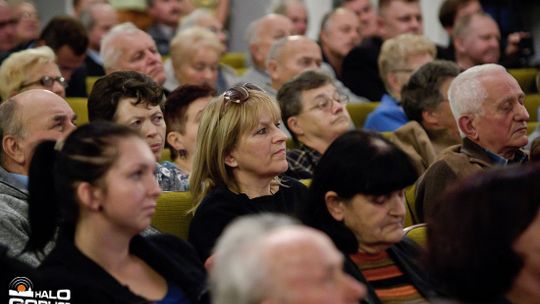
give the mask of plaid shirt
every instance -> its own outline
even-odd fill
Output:
[[[299,143],[298,148],[287,151],[287,159],[289,166],[289,168],[286,175],[293,177],[297,179],[307,179],[312,178],[313,172],[320,159],[321,155],[320,153],[301,143]]]

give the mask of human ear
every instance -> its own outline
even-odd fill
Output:
[[[2,140],[2,148],[4,153],[10,158],[18,164],[24,164],[26,156],[25,155],[23,149],[21,149],[19,142],[16,136],[10,135],[6,135]]]
[[[237,167],[238,165],[238,163],[235,157],[231,153],[225,156],[225,164],[230,167],[233,168]]]
[[[326,206],[330,214],[335,220],[339,221],[343,221],[344,219],[344,204],[341,198],[340,199],[336,192],[333,191],[329,191],[324,195]]]
[[[183,142],[183,138],[181,134],[179,132],[175,131],[172,131],[167,134],[166,139],[167,143],[171,146],[172,146],[175,151],[179,151],[185,149],[185,146]]]
[[[461,131],[469,138],[473,140],[477,140],[479,137],[479,133],[478,135],[477,129],[474,123],[474,117],[468,116],[470,115],[464,115],[466,116],[461,116],[458,120],[458,126]]]
[[[297,116],[292,116],[288,118],[286,123],[288,127],[291,131],[293,133],[297,136],[299,135],[303,135],[304,133],[304,132],[300,124]]]
[[[80,203],[88,209],[95,211],[100,211],[102,208],[102,201],[103,193],[102,189],[94,186],[87,182],[80,182],[76,187],[76,194],[78,199]]]

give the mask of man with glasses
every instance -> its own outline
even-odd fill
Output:
[[[15,26],[17,21],[13,14],[12,10],[6,1],[0,0],[0,62],[8,55],[10,50],[16,46],[16,35]]]
[[[407,82],[414,71],[424,64],[433,60],[436,55],[436,46],[424,36],[412,34],[404,34],[385,41],[381,49],[378,61],[379,71],[387,92],[382,96],[381,103],[374,111],[369,114],[364,125],[365,129],[381,132],[393,131],[407,123],[408,119],[400,103],[401,99],[401,89]]]
[[[311,70],[303,73],[283,85],[277,95],[284,123],[297,145],[297,148],[287,151],[287,158],[289,166],[287,175],[300,179],[311,178],[315,167],[323,154],[334,139],[352,128],[353,124],[345,106],[349,99],[337,90],[331,79],[327,75]]]

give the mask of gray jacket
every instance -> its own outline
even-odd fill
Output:
[[[37,267],[46,256],[43,254],[38,254],[30,252],[22,252],[29,238],[30,228],[28,218],[28,192],[23,185],[9,174],[4,168],[0,167],[0,243],[8,248],[7,255],[15,258],[32,266]],[[46,248],[45,252],[47,252],[53,247],[49,244]]]

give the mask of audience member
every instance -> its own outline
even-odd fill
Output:
[[[4,0],[0,0],[0,62],[8,55],[10,50],[14,48],[17,44],[16,35],[16,27],[17,21],[14,15],[10,6]]]
[[[35,6],[33,2],[29,0],[21,0],[13,5],[13,12],[16,19],[17,19],[16,30],[17,49],[20,50],[28,48],[34,46],[36,42],[40,35],[40,20],[39,15]]]
[[[2,141],[2,148],[0,152],[0,216],[2,220],[0,227],[0,243],[7,248],[7,255],[15,258],[32,266],[37,267],[52,247],[52,243],[43,252],[35,253],[24,251],[26,243],[30,235],[30,229],[28,219],[28,179],[30,163],[36,145],[43,140],[58,140],[63,138],[75,128],[75,114],[66,102],[60,97],[48,91],[39,89],[33,89],[16,95],[0,104],[0,130]],[[49,202],[44,202],[46,207],[50,206]],[[52,217],[46,219],[52,221]],[[48,175],[45,179],[51,178]]]
[[[165,80],[165,75],[161,57],[152,38],[145,32],[139,29],[130,22],[115,25],[108,33],[103,36],[101,43],[100,55],[103,61],[103,65],[107,75],[116,71],[133,71],[145,74],[153,79],[160,86],[164,84]]]
[[[65,89],[67,86],[67,82],[61,74],[58,65],[55,63],[56,57],[53,51],[48,46],[42,46],[32,49],[28,49],[13,53],[4,61],[0,67],[0,94],[1,100],[6,100],[10,97],[25,90],[39,88],[49,90],[62,97],[65,97]]]
[[[64,78],[69,83],[65,93],[69,97],[87,97],[85,76],[83,71],[79,68],[83,65],[86,55],[86,50],[88,46],[88,36],[82,24],[76,18],[65,16],[59,16],[51,19],[42,31],[39,40],[38,45],[44,45],[48,46],[55,52],[57,59],[57,63]]]
[[[339,92],[327,75],[314,71],[306,71],[283,85],[276,96],[279,103],[283,120],[288,130],[297,144],[297,148],[287,151],[287,160],[289,164],[287,175],[300,179],[307,179],[312,177],[315,168],[320,158],[334,139],[352,128],[353,124],[345,106],[348,101],[348,97]]]
[[[322,156],[315,171],[307,199],[302,202],[298,209],[299,218],[306,224],[326,233],[333,241],[346,258],[345,271],[367,286],[368,292],[366,299],[368,303],[383,303],[408,301],[418,303],[426,302],[434,295],[426,274],[418,262],[420,248],[411,240],[404,237],[403,224],[406,212],[404,198],[404,188],[416,180],[417,175],[413,165],[404,153],[381,135],[362,131],[350,131],[336,139]]]
[[[189,231],[189,241],[194,245],[203,261],[208,258],[217,239],[227,224],[240,215],[265,212],[292,213],[296,203],[302,199],[305,192],[305,186],[293,179],[277,177],[287,170],[286,149],[286,135],[279,129],[280,113],[279,108],[274,99],[251,84],[232,87],[219,97],[212,100],[204,112],[198,131],[196,153],[190,178],[190,188],[196,204],[196,209]]]
[[[293,26],[292,22],[285,16],[277,14],[267,14],[251,23],[248,27],[246,34],[251,61],[252,66],[239,78],[239,82],[249,82],[261,87],[269,87],[271,82],[270,78],[266,70],[266,61],[270,48],[275,41],[288,36],[292,34]]]
[[[540,299],[540,279],[537,274],[540,270],[538,259],[538,234],[540,227],[540,167],[536,164],[529,166],[497,169],[490,172],[479,173],[464,180],[443,195],[428,215],[428,247],[427,266],[434,280],[434,285],[440,289],[441,293],[462,303],[533,303]]]
[[[387,92],[383,95],[379,106],[367,116],[364,126],[367,129],[382,132],[389,131],[393,131],[407,123],[408,119],[401,105],[401,92],[402,88],[407,82],[412,74],[420,67],[426,63],[432,61],[436,56],[436,47],[430,40],[423,36],[412,34],[403,34],[385,41],[381,49],[378,61],[379,71]]]
[[[270,13],[278,14],[283,15],[289,18],[293,24],[293,34],[298,35],[305,35],[307,30],[308,22],[308,12],[304,0],[273,0],[270,7]]]
[[[153,23],[147,30],[148,33],[156,43],[158,51],[162,55],[169,55],[169,45],[171,40],[174,36],[177,27],[181,17],[186,13],[182,0],[146,0],[148,15],[153,19]]]
[[[214,303],[219,304],[234,303],[238,304],[283,302],[288,303],[336,303],[358,303],[365,292],[365,288],[348,275],[343,272],[343,258],[326,235],[311,228],[295,225],[288,217],[273,215],[243,217],[226,229],[216,248],[216,260],[211,272],[212,291]]]
[[[323,17],[319,37],[320,46],[322,50],[323,60],[331,66],[338,79],[340,79],[343,60],[350,50],[360,43],[361,39],[360,34],[360,25],[357,16],[350,10],[343,8],[338,8],[328,13]]]
[[[171,92],[166,101],[164,109],[164,117],[167,128],[166,134],[166,145],[170,150],[172,162],[163,162],[164,167],[171,166],[176,166],[181,172],[187,176],[191,175],[193,160],[195,155],[196,143],[198,129],[204,109],[211,99],[215,94],[215,90],[208,86],[202,86],[184,85]]]
[[[138,234],[150,225],[160,191],[154,175],[155,161],[151,150],[137,132],[125,126],[102,122],[85,124],[75,131],[60,145],[47,141],[37,146],[30,170],[29,200],[31,236],[28,249],[38,250],[58,235],[55,247],[42,264],[39,270],[47,282],[43,284],[48,290],[66,289],[70,290],[70,301],[76,303],[137,303],[150,302],[195,303],[209,303],[204,269],[192,247],[184,241],[170,235],[160,234],[143,237]]]
[[[226,86],[217,89],[218,79],[219,60],[223,52],[223,46],[215,34],[208,29],[196,26],[178,33],[171,42],[171,55],[170,57],[174,71],[174,76],[176,80],[174,88],[180,85],[207,85],[216,90],[225,90]],[[172,86],[167,89],[173,89]]]
[[[360,45],[352,49],[343,61],[342,70],[342,81],[352,92],[359,96],[363,96],[372,101],[379,101],[385,92],[385,86],[380,76],[379,68],[377,64],[379,55],[383,42],[404,33],[423,34],[422,16],[419,0],[379,0],[379,19],[380,27],[379,32],[380,36],[373,37],[369,39],[365,39]]]
[[[101,76],[105,75],[105,71],[103,67],[103,61],[100,55],[101,41],[104,35],[112,29],[118,22],[118,18],[116,10],[109,4],[95,4],[83,10],[80,14],[80,19],[88,34],[89,40],[89,44],[86,53],[85,64],[87,76]]]
[[[444,189],[452,183],[476,172],[486,170],[491,167],[527,162],[527,155],[520,149],[527,144],[527,123],[529,116],[524,105],[525,96],[518,83],[502,66],[494,64],[486,64],[473,67],[460,74],[452,81],[448,93],[451,108],[462,138],[462,144],[444,151],[437,161],[431,165],[417,183],[416,196],[416,212],[420,220],[424,221],[424,214],[428,214],[435,200],[439,198]]]
[[[373,4],[371,0],[333,0],[333,8],[341,7],[349,9],[354,12],[357,16],[360,24],[360,38],[361,40],[370,38],[379,35],[379,29],[376,9]]]
[[[182,17],[181,21],[178,25],[177,32],[181,32],[182,31],[193,27],[198,26],[205,28],[216,34],[219,40],[223,45],[224,49],[224,53],[227,49],[227,35],[223,28],[223,26],[220,22],[216,17],[211,11],[207,9],[199,8],[186,15]]]
[[[126,125],[138,131],[143,137],[152,151],[156,162],[160,160],[165,143],[166,129],[162,110],[164,99],[164,93],[160,86],[148,76],[137,72],[129,71],[121,71],[109,74],[97,80],[88,99],[88,113],[90,121],[108,121]],[[155,172],[159,185],[163,191],[187,191],[188,187],[187,177],[174,167],[165,168],[157,162]]]
[[[92,5],[100,3],[100,4],[104,4],[108,2],[108,0],[73,0],[72,3],[73,11],[73,15],[76,19],[80,17],[80,13]]]
[[[464,16],[457,21],[454,27],[453,36],[453,44],[455,48],[455,56],[456,62],[461,69],[465,70],[473,66],[482,64],[499,62],[500,56],[500,33],[497,25],[493,18],[485,13],[481,12]]]
[[[414,73],[401,91],[402,105],[407,116],[410,121],[393,132],[389,140],[393,142],[409,156],[419,173],[423,173],[442,151],[450,146],[459,144],[461,140],[448,100],[448,89],[452,81],[459,73],[459,67],[451,61],[436,60],[425,64]]]

